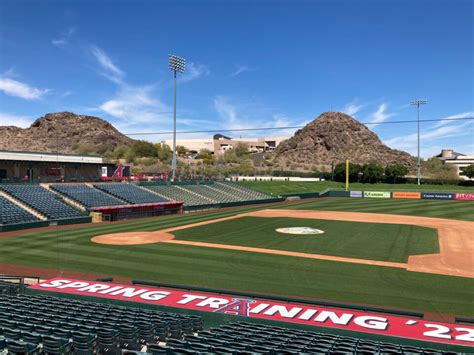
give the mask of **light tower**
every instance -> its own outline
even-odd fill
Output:
[[[417,99],[410,102],[411,105],[417,106],[417,184],[420,185],[421,173],[420,149],[420,105],[422,105],[427,104],[427,100]]]
[[[173,122],[173,146],[172,169],[172,181],[174,181],[176,176],[177,159],[176,154],[176,111],[177,89],[177,72],[184,73],[185,69],[185,59],[181,57],[174,55],[169,55],[169,68],[173,71],[174,81],[174,99]]]

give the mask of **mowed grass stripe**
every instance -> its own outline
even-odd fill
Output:
[[[472,291],[472,280],[468,279],[418,273],[413,273],[391,268],[340,263],[328,261],[310,260],[280,256],[222,250],[211,250],[187,246],[177,246],[160,244],[161,253],[154,258],[152,264],[134,256],[129,258],[125,253],[118,263],[118,255],[97,255],[98,261],[92,256],[69,252],[58,255],[53,250],[42,256],[30,251],[26,253],[26,264],[32,265],[49,260],[49,267],[53,267],[55,262],[59,262],[58,269],[65,270],[75,270],[114,276],[148,279],[221,288],[307,297],[333,299],[348,302],[356,302],[461,314],[469,315],[473,313],[471,301]]]

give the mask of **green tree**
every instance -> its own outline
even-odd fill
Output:
[[[138,140],[133,143],[132,148],[132,149],[137,157],[156,157],[157,155],[156,150],[153,144],[149,142],[141,140]]]
[[[176,147],[177,155],[181,157],[185,157],[187,155],[188,151],[184,146],[178,145]]]
[[[154,145],[155,150],[158,157],[163,163],[165,163],[169,164],[171,161],[173,153],[171,149],[167,144],[163,143],[159,143]]]
[[[201,149],[198,154],[197,158],[200,159],[202,159],[204,164],[209,165],[213,165],[215,161],[215,160],[214,156],[210,150],[206,149]]]
[[[248,145],[244,143],[240,142],[238,143],[237,143],[233,149],[234,150],[237,157],[241,157],[247,154],[248,154],[249,150]]]
[[[349,181],[352,182],[358,182],[359,180],[359,175],[361,172],[361,167],[359,164],[349,163]],[[334,173],[336,182],[337,181],[344,182],[346,178],[346,164],[344,163],[340,163],[335,166]]]
[[[409,173],[408,168],[400,164],[393,164],[395,165],[390,165],[385,168],[385,177],[390,181],[393,183],[396,183],[397,179],[403,177]]]
[[[119,145],[121,146],[117,146],[112,153],[111,156],[116,159],[120,159],[124,158],[129,149],[129,147],[124,145]]]
[[[135,152],[131,149],[130,149],[125,153],[124,157],[127,163],[134,163],[137,157]]]
[[[461,174],[465,176],[466,176],[471,179],[474,178],[474,164],[471,164],[471,165],[461,168]]]
[[[240,160],[237,157],[236,153],[233,148],[225,151],[223,156],[224,162],[229,163],[236,163]]]
[[[362,181],[368,183],[374,183],[378,182],[382,180],[384,175],[384,169],[381,165],[374,163],[363,164],[361,171],[362,173]]]
[[[456,167],[450,164],[446,164],[438,158],[431,158],[422,162],[421,167],[422,176],[425,177],[435,179],[458,179],[457,171]]]

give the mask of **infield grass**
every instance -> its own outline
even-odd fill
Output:
[[[385,261],[402,262],[407,262],[409,255],[439,253],[439,247],[436,229],[406,225],[336,221],[313,219],[282,218],[242,217],[235,219],[193,227],[172,232],[177,238],[175,239],[225,244],[317,254],[329,255]],[[275,229],[285,227],[302,227],[304,226],[323,230],[324,234],[314,235],[295,235],[279,233]]]

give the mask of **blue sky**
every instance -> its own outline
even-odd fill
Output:
[[[407,103],[416,98],[428,99],[429,103],[422,107],[422,119],[474,116],[473,99],[473,2],[469,0],[365,0],[305,1],[301,0],[219,1],[199,0],[177,1],[1,0],[0,6],[0,124],[27,127],[32,121],[48,112],[65,111],[98,116],[109,120],[124,133],[170,131],[172,114],[172,75],[168,68],[167,55],[172,52],[187,59],[187,72],[179,77],[178,94],[178,129],[182,130],[288,126],[305,124],[324,111],[345,111],[363,122],[379,122],[415,119],[417,111]],[[451,148],[464,153],[474,153],[474,121],[423,123],[422,128],[422,157],[432,156],[442,148]],[[416,124],[369,125],[389,146],[416,153]],[[291,130],[252,133],[235,133],[234,136],[289,135]],[[146,136],[150,141],[161,141],[165,136]],[[192,134],[180,138],[200,138],[204,134]]]

